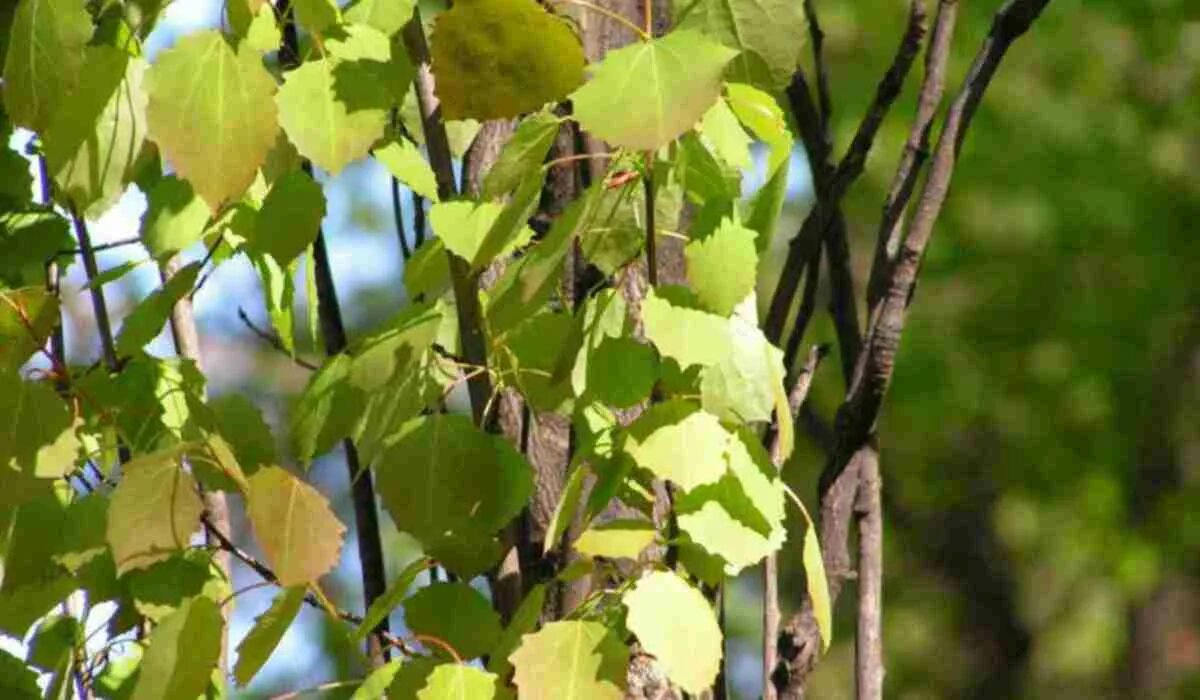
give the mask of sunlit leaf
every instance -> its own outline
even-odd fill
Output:
[[[663,296],[667,290],[655,289],[648,293],[642,305],[642,312],[646,336],[658,349],[663,356],[676,360],[683,368],[693,365],[709,366],[719,363],[732,352],[732,341],[729,336],[728,321],[722,317],[689,307],[671,296]]]
[[[642,551],[654,542],[657,532],[651,522],[633,519],[611,520],[594,526],[583,532],[573,544],[574,548],[582,554],[592,557],[623,558],[637,560]]]
[[[688,243],[685,249],[688,279],[704,307],[718,316],[729,316],[735,307],[753,291],[757,274],[758,255],[755,246],[755,233],[730,220],[726,220],[713,234],[702,240],[694,240]]]
[[[572,95],[576,118],[588,132],[614,145],[639,150],[654,150],[668,143],[694,126],[719,97],[725,67],[738,53],[713,41],[698,32],[676,30],[663,37],[610,51],[594,70],[591,80]]]
[[[523,637],[534,630],[542,616],[547,594],[547,585],[539,583],[532,588],[525,597],[490,653],[487,670],[507,679],[513,669],[509,656],[521,643]]]
[[[802,4],[788,0],[674,0],[675,16],[678,29],[697,29],[727,46],[741,52],[729,68],[731,78],[760,85],[768,89],[785,88],[795,71],[806,39],[806,21]]]
[[[438,665],[429,675],[425,685],[416,695],[417,700],[499,700],[511,698],[511,694],[503,689],[500,679],[495,675],[471,666],[456,663]]]
[[[408,565],[390,585],[385,593],[374,600],[362,621],[355,629],[350,636],[351,640],[358,641],[366,638],[379,623],[387,619],[392,610],[399,606],[408,593],[409,589],[415,581],[418,575],[430,568],[431,562],[428,558],[419,558]]]
[[[655,657],[671,680],[689,693],[700,694],[711,686],[719,671],[723,652],[722,634],[712,609],[702,593],[673,573],[658,571],[643,576],[632,589],[622,597],[628,611],[626,624],[647,652]]]
[[[524,636],[521,647],[509,657],[515,669],[514,681],[523,700],[618,700],[624,696],[629,650],[611,629],[598,622],[575,620],[550,623],[534,634]]]
[[[147,195],[147,208],[140,235],[151,255],[158,257],[181,251],[201,239],[211,212],[205,202],[196,195],[188,182],[170,175],[162,178]]]
[[[686,490],[717,481],[725,474],[726,466],[723,455],[729,435],[716,417],[683,400],[673,400],[653,406],[628,428],[623,449],[638,465],[653,472],[658,477],[670,480]]]
[[[813,607],[813,613],[821,633],[823,650],[828,651],[832,641],[833,632],[832,621],[832,605],[827,576],[818,536],[814,523],[803,503],[790,488],[785,487],[786,493],[801,512],[806,524],[802,556],[805,569],[806,588]]]
[[[405,138],[387,143],[373,152],[375,159],[385,166],[391,175],[418,194],[434,202],[438,201],[437,183],[433,171],[417,147]]]
[[[413,10],[417,3],[413,0],[356,0],[345,8],[343,15],[347,22],[367,24],[388,36],[398,33],[413,17]]]
[[[482,198],[492,200],[499,199],[519,186],[535,169],[540,168],[559,131],[561,123],[560,119],[552,113],[543,111],[534,114],[522,120],[502,150],[498,158],[485,177],[482,188]]]
[[[8,474],[7,468],[41,479],[61,478],[74,470],[80,445],[69,407],[48,383],[21,380],[14,372],[0,372],[0,474]]]
[[[239,197],[249,187],[275,140],[277,130],[274,80],[262,65],[261,55],[248,46],[235,52],[218,31],[201,31],[187,36],[159,56],[147,74],[148,105],[147,112],[150,134],[176,172],[191,183],[199,195],[215,210],[228,201]]]

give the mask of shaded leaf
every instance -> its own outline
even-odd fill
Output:
[[[353,362],[348,355],[340,354],[332,356],[321,369],[313,375],[293,411],[291,419],[291,432],[293,448],[298,459],[304,464],[310,463],[313,458],[332,449],[338,441],[350,436],[362,413],[365,397],[364,393],[347,380]]]
[[[412,633],[439,639],[453,648],[460,658],[467,659],[478,657],[488,653],[500,637],[502,630],[499,616],[485,597],[468,584],[457,582],[453,583],[434,583],[418,591],[404,602],[405,624]],[[426,647],[435,655],[446,656],[447,651],[436,644],[426,643]]]
[[[124,475],[112,495],[106,531],[118,573],[146,567],[187,547],[191,536],[199,527],[203,508],[194,479],[179,466],[179,450],[165,450],[136,458],[124,465]]]
[[[216,603],[203,596],[191,599],[154,629],[143,657],[132,700],[159,700],[163,698],[194,698],[204,693],[220,654],[223,632],[223,619]]]
[[[156,624],[175,612],[187,600],[200,595],[220,604],[232,594],[230,581],[208,552],[201,550],[188,550],[145,568],[129,572],[121,578],[137,612]]]
[[[249,478],[250,489],[247,498],[247,511],[254,528],[255,536],[282,586],[297,586],[314,582],[337,564],[346,528],[337,518],[325,497],[313,488],[282,468],[272,466],[262,468]]]
[[[587,368],[587,391],[606,404],[619,408],[631,407],[649,398],[658,376],[658,355],[652,347],[628,337],[611,337],[603,340],[589,357]]]
[[[126,318],[117,339],[117,353],[124,355],[130,355],[139,351],[155,339],[162,330],[176,303],[192,291],[203,264],[198,261],[181,268],[164,285],[147,296]]]
[[[473,118],[482,120],[514,117],[560,99],[582,83],[585,58],[580,40],[564,20],[552,14],[534,0],[462,0],[437,18],[430,43],[432,66],[443,111],[447,119]]]
[[[387,619],[391,612],[400,605],[419,574],[427,570],[432,564],[431,560],[422,557],[410,563],[392,583],[384,594],[376,598],[372,603],[362,621],[350,635],[351,641],[360,641],[366,638],[379,623]]]
[[[85,46],[93,34],[92,20],[83,4],[75,0],[21,0],[13,13],[9,30],[7,54],[4,64],[4,106],[14,124],[36,131],[43,131],[57,113],[63,110],[80,79],[84,65]]]
[[[59,321],[59,305],[57,297],[47,292],[44,286],[31,286],[13,290],[0,290],[0,372],[7,370],[15,371],[46,343]]]
[[[53,479],[62,478],[74,470],[80,445],[75,429],[73,417],[67,405],[50,384],[31,381],[22,381],[16,373],[0,372],[0,474],[8,475],[8,469],[41,479]]]
[[[699,300],[706,309],[720,316],[729,316],[737,305],[743,301],[754,289],[757,276],[758,255],[755,246],[755,233],[727,218],[713,234],[702,240],[693,240],[684,247],[688,279]]]
[[[168,175],[159,180],[147,196],[147,210],[143,220],[140,236],[151,255],[157,258],[181,251],[202,238],[210,212],[204,201],[197,196],[188,182],[173,175]]]
[[[512,652],[517,649],[523,637],[534,630],[542,615],[547,593],[547,585],[539,583],[528,592],[490,653],[487,670],[503,678],[508,678],[513,669],[510,659]]]
[[[249,250],[262,254],[269,254],[283,267],[287,267],[316,240],[326,210],[324,193],[320,185],[304,171],[296,170],[281,177],[274,183],[263,202],[254,230],[254,235],[248,243]]]
[[[304,600],[306,587],[298,585],[281,589],[267,610],[255,619],[254,624],[237,648],[238,657],[233,674],[239,685],[246,686],[271,656],[296,617]]]
[[[554,113],[544,111],[533,114],[521,121],[484,179],[481,196],[485,199],[494,200],[501,198],[516,188],[541,166],[559,131],[561,121]]]
[[[677,28],[682,29],[697,29],[727,46],[741,52],[727,71],[732,78],[759,85],[767,89],[785,88],[795,71],[805,42],[807,24],[802,5],[790,0],[674,0]]]

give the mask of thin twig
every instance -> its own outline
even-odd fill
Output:
[[[906,78],[918,54],[927,29],[927,15],[924,0],[911,0],[907,28],[891,65],[879,84],[873,101],[863,118],[849,147],[838,165],[827,194],[827,199],[834,202],[840,201],[848,188],[862,173],[867,159],[883,121],[901,92]]]
[[[106,368],[111,372],[118,372],[119,362],[116,352],[104,291],[99,287],[92,287],[89,292],[92,303]],[[77,210],[73,202],[69,202],[68,208],[79,242],[79,248],[89,283],[99,275],[98,267],[95,256],[95,249],[92,244],[86,222]]]
[[[140,237],[132,237],[95,245],[90,248],[93,253],[101,252],[131,245],[140,244],[142,241]],[[65,249],[57,251],[52,255],[52,259],[54,258],[80,255],[84,252],[82,248],[74,248],[72,249]]]
[[[280,338],[275,334],[259,327],[251,320],[243,308],[239,307],[238,312],[239,319],[253,334],[276,350],[287,356],[289,360],[299,366],[312,371],[318,370],[319,366],[304,359],[293,355],[286,347]]]
[[[824,129],[831,120],[833,108],[827,68],[824,58],[824,40],[825,36],[820,24],[813,0],[804,0],[804,9],[808,26],[817,84],[820,122]]]
[[[210,246],[201,262],[201,268],[207,267],[214,257],[219,247],[224,241],[224,231],[218,233],[214,241]],[[215,267],[209,269],[190,292],[188,296],[189,301],[194,300],[195,296],[204,286],[215,271]]]

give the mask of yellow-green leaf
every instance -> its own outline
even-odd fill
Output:
[[[524,636],[520,647],[509,658],[515,669],[514,680],[522,700],[619,700],[624,696],[629,650],[610,628],[596,621],[571,620],[549,623],[536,633]]]
[[[626,623],[647,652],[655,657],[671,681],[690,693],[700,694],[711,686],[720,669],[723,643],[721,631],[711,607],[701,592],[691,586],[674,573],[658,571],[645,575],[622,599],[628,611]]]
[[[186,603],[154,629],[143,657],[131,700],[161,700],[165,698],[194,698],[204,693],[220,655],[224,625],[220,609],[216,603],[206,597],[195,597]]]
[[[719,98],[725,67],[738,53],[697,32],[676,30],[661,38],[639,43],[610,52],[596,68],[590,81],[572,95],[576,118],[584,128],[596,136],[614,145],[639,150],[656,150],[692,128]]]
[[[191,534],[198,529],[203,508],[194,479],[180,467],[178,449],[168,449],[136,458],[124,466],[122,479],[113,493],[107,523],[107,538],[119,574],[156,563],[189,546]]]
[[[230,200],[237,199],[250,186],[274,143],[277,131],[276,106],[272,98],[276,90],[275,82],[263,66],[261,54],[246,46],[235,52],[218,31],[202,31],[183,38],[172,48],[162,53],[148,71],[147,86],[149,101],[147,112],[150,135],[177,173],[190,183],[214,211]]]
[[[585,60],[581,43],[569,25],[534,0],[458,0],[451,9],[438,17],[431,39],[432,66],[443,111],[447,119],[473,118],[482,120],[514,117],[564,97],[582,83]]]
[[[405,138],[387,143],[382,147],[374,150],[373,155],[393,176],[416,193],[434,202],[438,201],[437,183],[433,171],[416,146]]]
[[[828,581],[818,537],[814,523],[807,509],[797,495],[785,485],[786,493],[801,512],[806,524],[802,555],[805,571],[807,591],[812,602],[814,615],[821,634],[823,648],[826,652],[831,645],[833,633],[832,622],[832,604],[828,585]]]
[[[631,519],[629,520],[616,520],[593,526],[581,534],[574,544],[574,548],[581,553],[590,557],[624,558],[636,560],[644,549],[655,541],[656,531],[652,523],[642,520]]]
[[[253,626],[237,648],[238,659],[234,669],[234,676],[240,686],[245,686],[264,665],[276,648],[300,610],[306,593],[306,586],[292,586],[281,590],[267,610],[255,619]]]
[[[13,123],[35,131],[43,131],[58,112],[68,109],[67,103],[80,80],[85,64],[85,47],[93,33],[92,21],[84,4],[78,0],[21,0],[12,16],[7,54],[4,66],[4,106]]]
[[[286,586],[303,585],[314,582],[337,564],[346,528],[337,518],[325,497],[313,488],[282,468],[272,466],[263,468],[249,478],[250,489],[247,498],[247,510],[256,538],[282,585]]]

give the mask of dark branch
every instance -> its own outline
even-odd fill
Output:
[[[253,334],[276,350],[287,356],[289,360],[299,366],[312,371],[319,370],[318,366],[301,358],[293,356],[279,337],[275,334],[259,327],[251,320],[243,308],[239,307],[238,312],[239,319]]]

